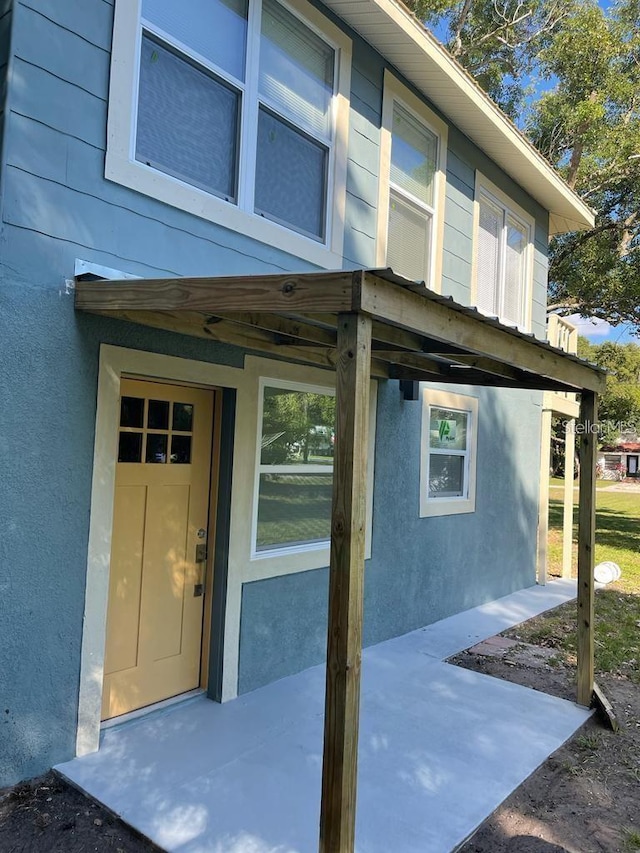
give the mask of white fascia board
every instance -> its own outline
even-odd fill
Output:
[[[325,4],[356,31],[389,61],[448,118],[549,213],[550,234],[593,227],[595,214],[570,188],[511,121],[483,91],[476,82],[409,10],[396,0],[324,0]]]

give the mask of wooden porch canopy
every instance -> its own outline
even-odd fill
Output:
[[[238,277],[76,281],[75,309],[227,343],[336,371],[336,429],[331,544],[324,749],[320,849],[326,853],[349,853],[354,847],[357,755],[364,570],[369,377],[388,379],[557,391],[574,391],[581,394],[579,435],[581,460],[578,574],[578,702],[589,706],[593,691],[593,649],[595,486],[597,395],[604,389],[604,372],[577,358],[428,290],[423,286],[396,276],[390,269]]]

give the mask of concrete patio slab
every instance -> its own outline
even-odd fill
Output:
[[[364,652],[361,711],[357,835],[357,853],[448,853],[467,837],[503,799],[582,724],[590,712],[569,702],[444,663],[438,656],[451,654],[573,596],[571,584],[563,582],[525,591],[369,649]],[[57,770],[166,850],[184,853],[306,853],[317,850],[322,758],[324,667],[319,666],[282,680],[221,706],[199,697],[104,731],[99,752],[58,766]]]

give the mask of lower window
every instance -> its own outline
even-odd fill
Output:
[[[420,516],[429,516],[471,512],[475,511],[475,485],[477,446],[478,398],[423,388],[422,395],[423,404],[420,491]]]
[[[333,453],[335,434],[335,398],[333,390],[267,380],[262,386],[259,435],[260,441],[257,480],[257,513],[254,549],[257,554],[283,549],[316,547],[330,539],[333,473]]]

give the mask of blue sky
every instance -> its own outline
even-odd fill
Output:
[[[610,341],[624,344],[630,342],[640,343],[640,338],[631,336],[631,324],[624,324],[614,327],[610,325],[607,321],[594,318],[583,318],[578,315],[573,315],[566,318],[578,328],[579,334],[587,338],[594,344],[602,343],[605,341]]]

